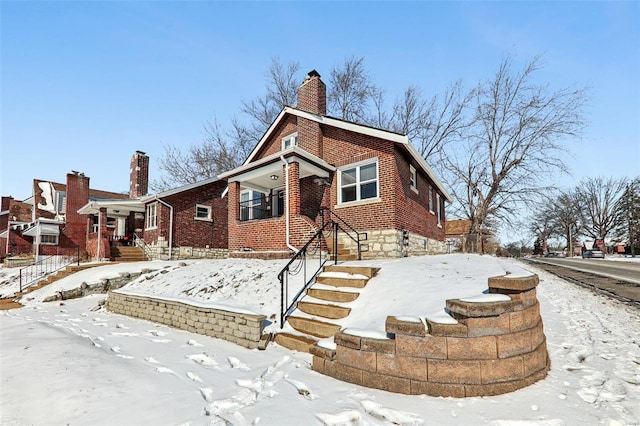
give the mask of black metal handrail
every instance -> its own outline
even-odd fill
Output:
[[[332,232],[337,230],[338,224],[332,221],[324,224],[314,235],[290,260],[283,269],[279,272],[278,276],[281,286],[281,305],[280,326],[281,330],[287,317],[299,298],[312,282],[329,259],[328,255],[323,258],[323,249],[326,245],[326,241],[324,234],[330,226]],[[285,306],[289,291],[289,279],[290,275],[296,275],[302,271],[304,284],[293,298],[291,303]],[[317,252],[319,256],[319,267],[307,278],[307,258],[316,254]],[[337,256],[335,256],[335,261],[337,265]]]
[[[328,212],[328,220],[331,222],[336,222],[331,218],[334,217],[339,221],[339,228],[352,240],[357,244],[357,256],[358,260],[361,260],[361,241],[366,241],[368,237],[366,233],[361,233],[356,230],[343,219],[339,215],[328,208],[323,206],[324,207],[320,207],[320,211],[321,219],[324,226],[325,220],[325,212]],[[337,231],[334,236],[334,252],[337,256],[337,236],[338,238]],[[348,232],[344,227],[348,228],[350,230]],[[355,233],[355,238],[351,233]],[[360,239],[362,235],[364,238]]]
[[[20,291],[21,293],[29,287],[36,283],[41,279],[74,263],[78,265],[80,264],[80,250],[79,246],[75,246],[71,255],[67,254],[58,254],[46,257],[38,261],[34,264],[26,267],[20,268],[19,273]]]

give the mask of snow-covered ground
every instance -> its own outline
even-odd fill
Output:
[[[383,330],[386,315],[425,316],[441,313],[445,299],[476,296],[486,289],[488,276],[534,272],[541,277],[538,293],[552,367],[546,379],[519,391],[495,397],[457,399],[401,395],[360,387],[317,374],[310,369],[311,355],[295,353],[271,343],[266,351],[248,350],[227,342],[95,309],[104,294],[60,302],[42,303],[42,299],[62,289],[69,289],[121,273],[152,269],[122,290],[159,296],[184,297],[260,312],[272,319],[271,331],[279,330],[280,290],[276,277],[284,261],[223,260],[190,262],[146,262],[100,267],[78,273],[28,295],[25,308],[0,312],[0,423],[9,425],[36,424],[86,424],[115,425],[144,424],[191,425],[217,424],[250,425],[385,425],[389,424],[524,425],[640,425],[640,311],[574,286],[517,261],[459,254],[369,262],[383,268],[353,305],[352,314],[341,322],[342,327]],[[15,285],[9,277],[12,271],[0,269],[0,288]]]

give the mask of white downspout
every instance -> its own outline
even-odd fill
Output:
[[[298,253],[299,250],[290,244],[290,224],[289,203],[289,199],[290,195],[289,190],[289,163],[285,159],[281,154],[280,159],[285,165],[285,191],[286,195],[285,206],[285,218],[286,240],[286,246],[294,252],[294,253]]]
[[[155,200],[160,203],[166,206],[170,209],[169,238],[169,260],[173,259],[172,258],[172,252],[173,230],[173,207],[169,204],[155,196]]]

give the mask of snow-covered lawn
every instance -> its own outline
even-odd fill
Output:
[[[495,397],[458,399],[400,395],[356,386],[317,374],[310,369],[311,355],[292,352],[271,343],[266,351],[245,349],[227,342],[95,309],[104,294],[60,302],[42,303],[42,299],[62,289],[69,289],[123,272],[138,272],[144,268],[152,270],[124,288],[131,292],[192,298],[258,311],[272,319],[271,331],[279,330],[280,290],[276,275],[284,263],[280,261],[227,260],[191,262],[145,262],[96,268],[78,273],[28,295],[25,308],[0,312],[0,424],[200,425],[213,424],[253,425],[375,425],[398,424],[585,425],[640,425],[640,311],[594,294],[516,261],[469,255],[444,255],[369,262],[383,268],[353,305],[352,314],[340,324],[344,327],[383,330],[386,315],[423,316],[441,313],[446,298],[473,297],[485,290],[488,276],[533,271],[541,277],[538,293],[552,367],[546,379],[519,391]]]

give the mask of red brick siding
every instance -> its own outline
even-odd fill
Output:
[[[433,193],[433,199],[435,204],[436,200],[436,192],[434,183],[428,177],[421,173],[419,167],[415,165],[417,176],[417,194],[411,189],[410,178],[410,164],[408,159],[396,148],[396,168],[398,172],[395,177],[397,214],[396,219],[396,229],[406,230],[444,242],[444,222],[439,228],[437,224],[437,208],[432,214],[429,210],[428,199],[429,185]],[[444,198],[441,194],[441,203]]]
[[[226,188],[226,182],[218,181],[166,197],[162,200],[173,207],[173,245],[178,246],[203,248],[207,245],[211,248],[228,248],[227,205],[228,198],[221,198],[222,191]],[[144,238],[147,243],[157,242],[158,238],[162,237],[168,242],[170,237],[171,209],[158,201],[158,211],[157,229],[144,230]],[[213,221],[195,220],[196,204],[212,207],[212,215]]]
[[[253,161],[281,151],[282,147],[282,138],[297,132],[298,130],[296,116],[288,115],[284,121],[276,128],[269,138],[261,148],[259,152],[255,156]]]
[[[331,164],[340,167],[372,158],[378,157],[379,187],[380,202],[340,208],[334,208],[338,203],[338,180],[337,176],[333,179],[330,191],[330,208],[356,229],[388,229],[395,228],[395,185],[393,179],[396,172],[393,143],[380,139],[336,128],[326,128],[324,142],[324,159]]]

